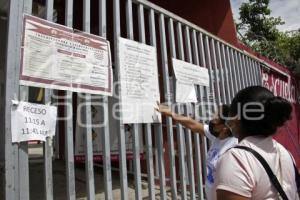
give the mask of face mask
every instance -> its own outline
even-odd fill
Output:
[[[229,121],[225,121],[225,125],[229,130],[233,136],[236,136],[233,131],[233,130],[230,126],[228,122]]]
[[[209,120],[209,130],[212,135],[217,136],[220,134],[214,130],[214,125],[211,120],[210,122]]]

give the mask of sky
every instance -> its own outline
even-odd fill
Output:
[[[279,17],[280,16],[285,23],[284,25],[278,26],[278,30],[285,31],[296,30],[300,28],[300,0],[270,0],[270,4],[269,4],[271,11],[271,16],[275,17]],[[242,3],[243,2],[247,2],[247,0],[230,0],[233,12],[234,18],[237,22],[238,21],[239,15],[239,8]]]

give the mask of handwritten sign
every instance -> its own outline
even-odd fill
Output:
[[[160,100],[160,95],[159,91],[158,78],[157,52],[155,47],[119,37],[118,41],[119,45],[118,45],[120,69],[120,76],[122,120],[123,123],[146,123],[161,122],[161,116],[154,108]]]
[[[109,41],[98,36],[75,30],[71,28],[57,24],[35,17],[28,15],[24,15],[24,33],[22,42],[20,84],[30,86],[62,90],[69,90],[75,92],[80,92],[112,96],[112,67]]]
[[[176,79],[176,102],[180,103],[193,102],[197,102],[196,92],[195,89],[195,85],[208,86],[209,86],[209,78],[208,71],[206,68],[186,62],[172,58],[172,62],[175,75]]]
[[[55,135],[55,131],[57,115],[57,107],[53,106],[37,104],[34,104],[26,102],[13,102],[11,113],[11,117],[12,141],[13,143],[25,141],[35,140],[46,141],[46,137],[51,137]]]

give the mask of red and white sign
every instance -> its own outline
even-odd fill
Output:
[[[280,96],[288,100],[292,103],[296,103],[297,101],[297,91],[296,82],[293,80],[292,80],[290,76],[285,76],[281,74],[277,73],[274,73],[262,72],[262,78],[263,86],[265,87],[274,93],[275,96]]]
[[[110,45],[107,40],[98,36],[79,31],[38,18],[28,15],[24,15],[24,22],[21,61],[20,84],[30,86],[62,90],[69,90],[75,92],[92,93],[90,94],[112,95],[112,75]]]

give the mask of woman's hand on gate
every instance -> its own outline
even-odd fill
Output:
[[[172,117],[173,114],[169,106],[162,104],[161,105],[158,101],[157,103],[157,107],[155,109],[163,115],[170,117]]]

